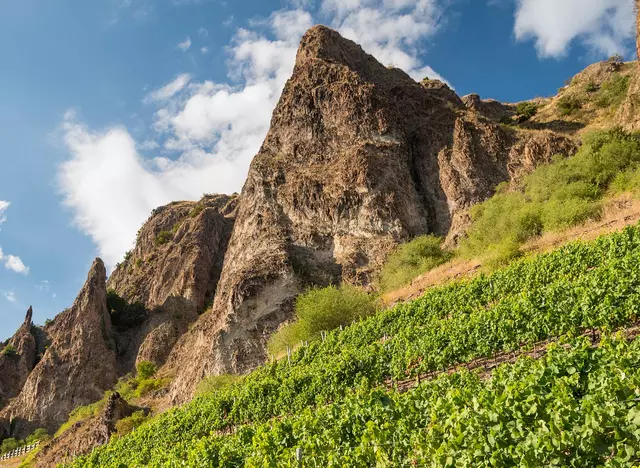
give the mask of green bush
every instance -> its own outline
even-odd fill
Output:
[[[351,285],[344,285],[337,287],[313,288],[297,297],[295,308],[296,321],[285,326],[272,335],[268,343],[269,354],[275,355],[283,351],[288,347],[292,348],[302,341],[318,339],[322,331],[328,331],[349,324],[355,320],[374,314],[379,309],[379,299],[375,296]]]
[[[174,235],[173,231],[168,231],[164,230],[166,231],[161,231],[157,234],[156,239],[156,245],[163,245],[169,242],[173,239]]]
[[[205,207],[203,204],[199,203],[191,209],[189,213],[189,217],[193,218],[197,216],[203,211]]]
[[[154,378],[150,378],[148,379],[137,380],[137,386],[135,392],[135,396],[139,398],[143,397],[166,386],[168,382],[166,379]]]
[[[122,436],[130,432],[141,425],[149,419],[147,415],[145,415],[144,411],[136,411],[131,416],[118,420],[115,425],[116,431],[118,436]]]
[[[517,118],[520,123],[524,122],[532,118],[537,113],[538,107],[535,103],[531,102],[522,102],[517,105],[516,110]]]
[[[228,374],[223,374],[221,375],[216,375],[208,376],[202,379],[197,388],[196,394],[200,396],[212,393],[228,387],[240,381],[242,377],[238,375]]]
[[[580,99],[575,96],[564,96],[560,98],[557,104],[559,110],[562,116],[568,116],[573,114],[582,109],[582,103]]]
[[[574,157],[557,161],[540,167],[524,178],[520,186],[509,192],[501,191],[488,200],[472,208],[473,221],[466,240],[462,244],[462,253],[468,256],[482,256],[495,259],[500,263],[519,255],[519,246],[524,242],[547,231],[560,230],[600,216],[601,200],[608,190],[627,191],[639,184],[640,178],[636,165],[640,163],[640,134],[628,134],[620,130],[593,133],[586,137],[583,146]]]
[[[154,363],[147,361],[141,361],[136,365],[137,375],[137,379],[142,380],[148,379],[156,373],[157,369],[156,365]]]
[[[596,84],[592,82],[588,82],[585,87],[585,91],[588,93],[593,93],[598,91],[599,89],[599,88]]]
[[[388,291],[402,286],[408,283],[414,278],[427,271],[447,261],[452,257],[451,253],[441,249],[442,239],[432,235],[424,235],[416,238],[406,243],[401,245],[389,256],[382,269],[379,278],[379,285],[382,291]]]
[[[2,351],[2,355],[9,356],[15,356],[17,355],[17,351],[15,347],[14,346],[9,344],[10,345],[5,346]]]
[[[600,107],[604,108],[609,107],[617,107],[623,102],[626,96],[629,85],[629,76],[624,76],[619,73],[615,73],[604,83],[600,89],[596,103]]]
[[[14,438],[8,438],[4,440],[0,446],[0,454],[4,454],[11,451],[16,449],[17,448],[22,445],[20,440],[19,441]]]
[[[38,441],[43,442],[47,441],[51,439],[46,429],[42,428],[37,428],[32,434],[27,437],[25,441],[27,445],[33,444]]]
[[[143,304],[138,302],[134,303],[129,303],[123,298],[113,289],[109,289],[107,292],[107,305],[111,318],[112,322],[117,328],[126,329],[139,325],[147,316],[146,310]]]

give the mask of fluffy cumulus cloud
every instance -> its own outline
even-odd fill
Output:
[[[308,10],[309,2],[298,2],[297,6],[275,12],[265,19],[251,21],[247,27],[237,29],[226,50],[229,54],[227,82],[194,82],[189,74],[179,74],[165,85],[147,94],[142,100],[149,106],[156,106],[149,137],[137,143],[125,127],[117,126],[98,131],[89,128],[72,112],[67,113],[62,124],[63,139],[71,157],[59,167],[59,184],[66,204],[72,211],[76,225],[94,240],[102,258],[112,267],[133,244],[137,230],[155,207],[175,200],[200,198],[203,193],[229,193],[240,190],[252,158],[259,149],[268,129],[271,115],[284,85],[292,71],[300,38],[315,22],[322,22],[337,29],[346,36],[357,41],[384,63],[403,68],[416,78],[439,76],[418,58],[421,41],[429,38],[437,31],[440,13],[435,0],[324,0],[315,11],[316,17]],[[155,150],[157,157],[145,158],[137,150]],[[192,45],[188,40],[181,48],[185,50]]]
[[[580,40],[596,54],[605,56],[625,52],[626,43],[633,36],[635,17],[633,0],[517,0],[517,5],[514,30],[517,40],[534,39],[539,55],[543,57],[561,57],[566,55],[571,44],[576,40]]]

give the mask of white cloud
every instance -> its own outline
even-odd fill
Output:
[[[18,300],[13,292],[3,292],[4,297],[5,295],[6,300],[12,303],[14,303]]]
[[[200,50],[202,54],[207,54],[209,50],[208,47],[204,46],[205,47],[201,47]]]
[[[3,252],[2,247],[0,247],[0,262],[4,262],[5,268],[14,272],[26,275],[29,273],[29,267],[25,266],[21,259],[19,257],[12,255],[8,255]],[[6,221],[6,218],[3,213],[7,210],[11,203],[4,201],[0,201],[0,224]]]
[[[279,98],[282,88],[292,72],[300,37],[316,21],[307,10],[292,8],[278,11],[261,21],[252,21],[249,29],[238,28],[228,48],[228,82],[192,82],[185,73],[159,89],[148,94],[147,101],[158,105],[151,128],[154,137],[138,145],[125,127],[117,126],[98,131],[88,128],[70,111],[62,123],[63,139],[71,157],[59,167],[58,180],[65,204],[72,210],[75,224],[94,241],[108,266],[112,267],[134,243],[136,232],[154,208],[174,200],[197,199],[204,193],[230,193],[241,189],[251,160],[259,149],[268,130],[272,112]],[[418,78],[439,76],[418,58],[420,41],[433,35],[437,29],[439,11],[435,6],[435,0],[361,0],[338,7],[325,0],[325,22],[357,41],[386,64],[392,62]],[[144,159],[137,149],[154,149],[156,142],[161,142],[163,156]]]
[[[0,225],[4,223],[6,219],[5,213],[9,206],[10,206],[10,202],[0,200]]]
[[[567,54],[570,46],[576,40],[581,41],[596,54],[605,56],[625,52],[625,44],[633,35],[635,20],[633,0],[517,0],[514,32],[518,40],[534,39],[538,54],[542,57],[561,57]]]
[[[40,291],[45,292],[49,292],[51,288],[50,282],[47,280],[42,280],[42,281],[34,287]]]
[[[23,261],[19,257],[12,255],[7,255],[5,259],[4,258],[5,264],[5,268],[20,274],[28,275],[30,268],[24,265]]]
[[[200,36],[205,38],[208,37],[209,33],[207,29],[203,27],[202,27],[198,29],[198,33]]]
[[[190,48],[192,43],[190,37],[187,36],[183,42],[178,43],[176,47],[184,52],[185,52]]]
[[[336,15],[331,23],[342,35],[359,43],[366,51],[374,56],[385,65],[391,65],[402,69],[415,79],[421,80],[428,70],[431,77],[441,79],[440,75],[422,63],[419,57],[419,46],[425,39],[434,35],[439,29],[442,22],[442,11],[436,0],[326,0],[322,3],[324,11]]]
[[[191,80],[191,75],[188,73],[183,73],[178,75],[175,79],[162,87],[147,94],[144,99],[145,102],[160,101],[166,100],[174,96],[188,85]]]

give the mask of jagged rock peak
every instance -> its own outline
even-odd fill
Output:
[[[50,345],[40,360],[29,374],[18,396],[0,411],[0,426],[11,427],[11,436],[24,437],[38,427],[44,427],[53,432],[67,419],[70,412],[78,406],[94,402],[100,399],[105,391],[113,386],[117,379],[115,346],[112,336],[112,328],[106,301],[106,270],[103,262],[98,258],[92,264],[85,283],[72,306],[57,316],[55,320],[47,329]]]
[[[33,311],[32,306],[30,306],[27,311],[23,322],[18,330],[15,335],[15,336],[19,335],[23,333],[28,333],[30,332],[33,325],[32,316],[33,318]]]
[[[385,78],[385,75],[393,75],[396,80],[400,76],[408,80],[413,81],[404,71],[396,68],[384,67],[371,55],[365,52],[360,45],[340,35],[337,31],[322,25],[316,25],[308,30],[302,38],[298,50],[296,58],[296,68],[304,67],[311,61],[320,60],[344,65],[371,81],[375,82]]]
[[[32,326],[32,322],[33,310],[31,305],[27,311],[22,327],[28,329]]]
[[[201,377],[214,373],[245,373],[266,359],[265,340],[284,321],[290,319],[296,295],[309,286],[343,282],[367,285],[394,246],[415,236],[430,233],[446,235],[459,229],[466,209],[491,195],[498,183],[516,178],[557,153],[569,154],[574,145],[558,136],[542,133],[511,132],[466,109],[453,91],[438,82],[419,84],[402,71],[384,66],[354,43],[322,25],[311,28],[302,38],[293,72],[272,115],[271,126],[261,148],[253,160],[239,202],[238,211],[211,312],[205,313],[175,346],[166,364],[177,372],[169,396],[175,401],[188,400]]]

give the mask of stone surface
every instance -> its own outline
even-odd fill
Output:
[[[343,281],[366,285],[394,245],[426,232],[449,236],[453,243],[464,222],[464,214],[470,206],[490,196],[498,183],[518,177],[557,153],[568,154],[576,149],[569,139],[550,132],[506,130],[474,111],[468,111],[443,83],[418,84],[402,71],[385,67],[355,44],[326,27],[316,26],[303,36],[292,77],[287,83],[272,118],[270,131],[253,161],[240,198],[238,212],[212,310],[204,315],[178,342],[166,364],[178,372],[170,393],[175,403],[189,398],[201,377],[214,373],[245,373],[266,359],[265,341],[281,322],[290,318],[295,296],[309,285]]]
[[[135,363],[143,360],[153,362],[159,365],[164,362],[176,341],[213,299],[235,218],[237,196],[209,195],[197,202],[175,202],[156,209],[138,233],[136,245],[124,261],[114,271],[109,278],[107,288],[113,290],[130,303],[141,302],[149,312],[148,319],[139,326],[128,330],[119,330],[116,337],[121,374],[132,371]]]
[[[38,358],[38,347],[36,336],[32,330],[34,326],[32,322],[33,309],[30,307],[27,312],[24,322],[14,335],[9,339],[6,345],[0,345],[0,408],[2,408],[8,401],[19,393],[36,363]]]
[[[112,387],[117,379],[115,345],[113,339],[110,319],[106,304],[106,272],[103,262],[97,258],[91,268],[87,280],[71,308],[58,315],[45,329],[50,339],[50,344],[42,358],[29,375],[19,395],[0,412],[0,420],[4,421],[4,427],[12,420],[12,436],[23,437],[42,426],[52,433],[67,420],[69,413],[78,406],[89,404],[102,398],[104,391]]]
[[[115,426],[118,421],[131,415],[142,408],[130,405],[115,391],[107,401],[105,407],[98,416],[76,423],[61,435],[48,443],[40,449],[34,461],[34,467],[39,468],[53,467],[70,460],[77,456],[89,453],[93,448],[107,443],[116,431]]]

